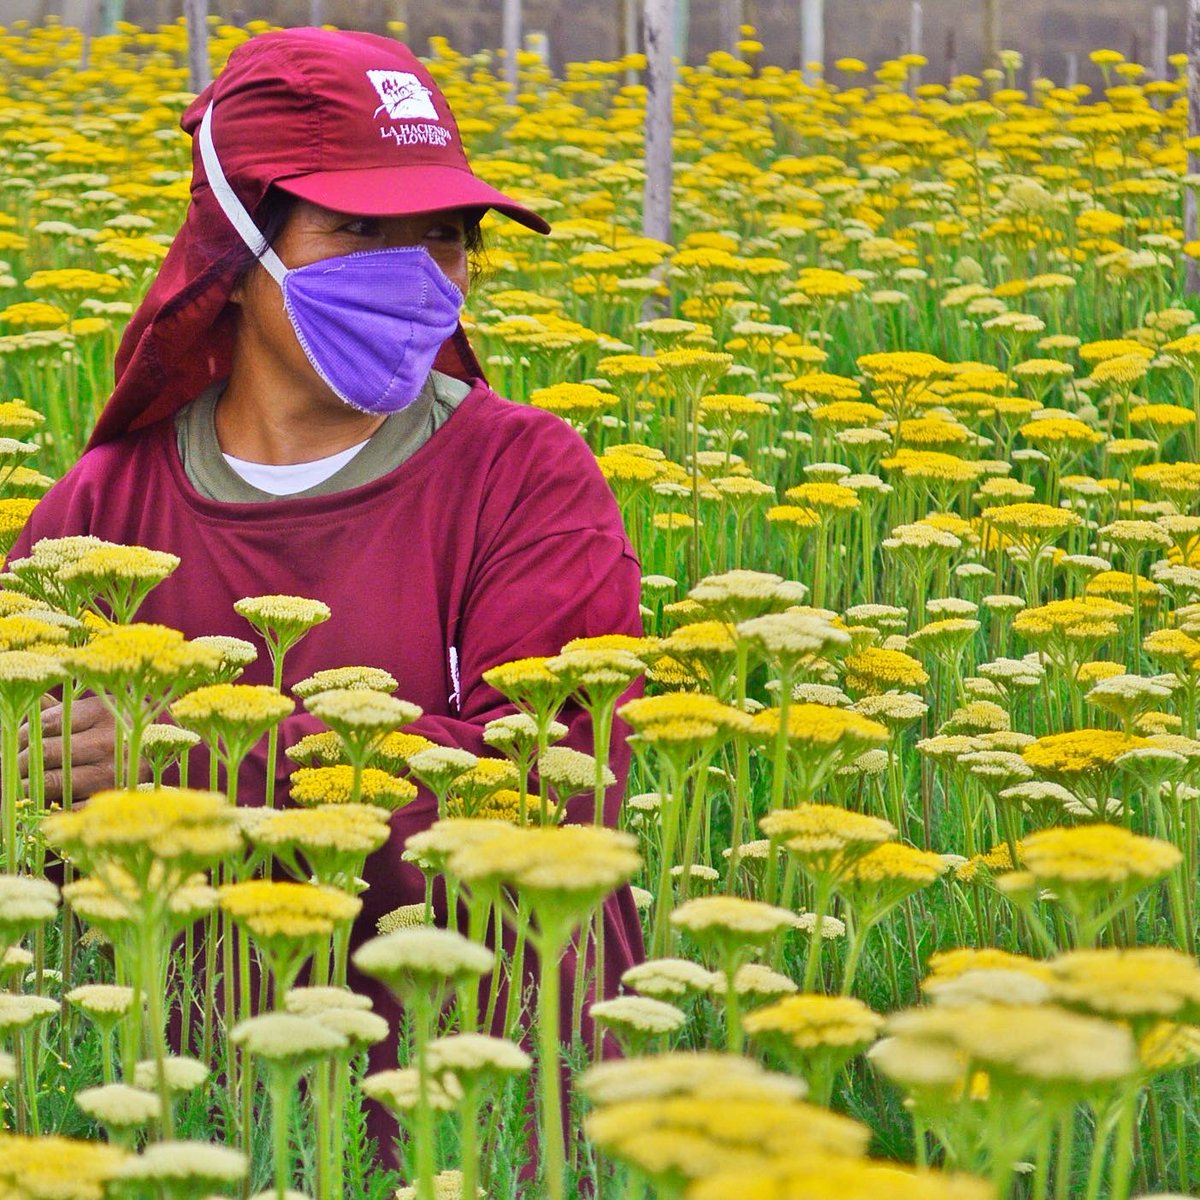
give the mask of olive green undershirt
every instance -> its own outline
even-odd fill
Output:
[[[372,482],[399,466],[423,446],[471,391],[467,384],[439,372],[431,373],[416,400],[401,412],[390,414],[364,447],[344,466],[316,486],[285,496],[277,496],[257,488],[243,480],[225,460],[217,438],[214,413],[224,382],[216,383],[176,414],[175,425],[178,449],[188,480],[204,498],[231,503],[252,503],[321,496],[344,491]]]

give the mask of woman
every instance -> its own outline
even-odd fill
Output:
[[[287,654],[285,686],[319,669],[354,663],[388,668],[425,714],[410,730],[481,754],[483,725],[510,708],[481,679],[484,669],[521,656],[556,653],[573,636],[639,632],[639,570],[610,494],[582,440],[556,417],[502,400],[490,390],[458,320],[481,215],[490,207],[544,234],[546,222],[473,176],[445,97],[406,46],[371,35],[301,28],[263,35],[238,48],[221,76],[186,110],[182,127],[193,135],[192,201],[184,224],[120,346],[116,386],[82,459],[39,505],[12,554],[21,557],[38,538],[86,533],[177,553],[182,566],[147,599],[138,616],[187,633],[252,636],[232,604],[243,596],[279,593],[320,598],[334,614]],[[356,941],[371,934],[380,915],[422,897],[421,876],[400,857],[406,837],[435,818],[433,798],[424,794],[394,817],[391,842],[372,858]],[[112,728],[96,701],[80,703],[73,741],[74,790],[85,795],[111,781]],[[641,953],[639,922],[627,888],[609,902],[605,991]],[[47,714],[48,793],[61,789],[61,746],[53,710]],[[250,759],[239,787],[243,802],[263,797],[265,754]],[[397,1007],[382,989],[361,977],[352,981],[395,1026]],[[570,745],[590,750],[591,732],[582,712],[568,710]],[[300,714],[283,724],[284,748],[319,725]],[[265,650],[244,681],[270,682]],[[629,756],[619,736],[612,766],[623,782]],[[615,823],[621,789],[614,788],[605,817]]]

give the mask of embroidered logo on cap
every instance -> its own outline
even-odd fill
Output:
[[[431,99],[431,90],[423,85],[417,77],[410,73],[388,70],[367,70],[367,74],[382,102],[373,115],[377,117],[385,109],[388,117],[394,119],[429,119],[438,120],[439,115]]]

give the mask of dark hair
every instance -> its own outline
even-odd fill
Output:
[[[259,260],[266,249],[277,242],[298,200],[296,196],[272,185],[254,212],[254,221],[262,236],[262,243],[255,251],[245,246],[243,256],[237,267],[234,286],[240,285]],[[470,282],[474,283],[484,270],[485,246],[480,223],[487,209],[482,208],[466,209],[465,246],[469,262]]]

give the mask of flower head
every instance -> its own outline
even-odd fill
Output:
[[[1022,865],[1035,876],[1040,885],[1059,891],[1072,885],[1118,885],[1130,883],[1147,884],[1163,877],[1182,861],[1181,852],[1172,843],[1135,834],[1124,828],[1103,823],[1072,828],[1052,827],[1028,835],[1021,843]]]
[[[509,883],[531,897],[540,896],[547,904],[573,895],[600,897],[629,879],[641,864],[633,837],[604,827],[572,825],[539,829],[504,827],[495,835],[461,847],[450,856],[449,871],[470,883]]]
[[[419,718],[422,712],[418,706],[396,698],[387,693],[368,689],[322,691],[308,697],[305,706],[307,710],[344,737],[368,735],[382,736]]]
[[[239,1152],[224,1146],[198,1141],[162,1141],[149,1146],[139,1156],[126,1159],[114,1176],[120,1180],[153,1182],[161,1186],[175,1185],[212,1190],[226,1187],[245,1178],[249,1165],[246,1157]]]
[[[160,1114],[160,1099],[155,1093],[121,1083],[83,1089],[76,1093],[75,1102],[81,1110],[110,1128],[136,1128],[147,1124]]]
[[[101,1142],[84,1141],[55,1136],[36,1137],[4,1133],[0,1135],[0,1183],[5,1194],[15,1197],[29,1197],[33,1200],[101,1200],[107,1193],[107,1183],[118,1175],[127,1156],[125,1151]]]
[[[305,807],[349,803],[354,795],[354,770],[347,765],[320,767],[306,767],[294,770],[289,778],[291,799],[297,804]],[[395,811],[417,797],[417,788],[407,780],[396,777],[383,770],[369,767],[363,769],[359,778],[359,801]]]
[[[884,1019],[859,1000],[849,997],[830,997],[814,994],[788,996],[764,1008],[757,1009],[743,1018],[743,1025],[747,1033],[758,1036],[773,1035],[783,1038],[796,1048],[806,1049],[822,1046],[838,1046],[856,1051],[864,1048],[874,1040],[884,1023]]]
[[[330,618],[332,612],[326,604],[318,600],[286,595],[273,594],[240,599],[234,603],[234,610],[248,621],[263,637],[273,660],[297,642],[312,628]]]
[[[42,826],[48,841],[84,865],[98,861],[118,862],[140,885],[148,884],[153,864],[172,864],[178,886],[190,872],[220,860],[242,846],[234,809],[222,794],[188,789],[161,789],[152,791],[116,790],[95,793],[85,806],[49,815]]]
[[[220,905],[235,921],[246,926],[255,937],[263,940],[329,938],[336,928],[356,917],[361,907],[360,900],[336,889],[308,884],[260,880],[225,885],[220,890]]]
[[[300,1069],[330,1056],[348,1045],[348,1038],[314,1018],[286,1013],[268,1013],[247,1018],[232,1028],[229,1039],[256,1057],[277,1065]]]
[[[361,946],[353,956],[354,965],[363,973],[381,979],[391,987],[399,988],[411,981],[425,986],[473,979],[490,972],[496,959],[492,951],[451,930],[421,926],[402,929],[372,939]]]
[[[391,693],[399,686],[398,681],[387,671],[381,668],[360,666],[352,666],[321,670],[293,685],[291,690],[296,697],[303,700],[324,691],[351,690],[371,690]]]

